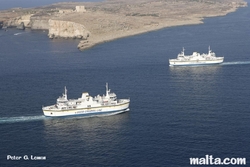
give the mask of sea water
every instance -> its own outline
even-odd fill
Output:
[[[234,157],[250,158],[250,148],[249,144],[250,132],[250,115],[249,108],[250,86],[250,7],[245,7],[225,16],[203,19],[205,24],[173,27],[113,41],[101,44],[82,52],[77,50],[78,40],[48,39],[47,32],[9,29],[8,31],[0,30],[0,162],[0,166],[23,166],[27,167],[40,166],[125,166],[158,166],[181,167],[190,166],[189,158],[210,155],[221,158]],[[90,95],[105,94],[105,87],[106,81],[119,98],[131,98],[130,111],[122,114],[104,117],[84,118],[60,118],[52,119],[43,116],[42,106],[54,104],[66,85],[68,90],[68,98],[79,98],[82,92],[89,92]],[[209,46],[219,56],[225,56],[224,63],[219,65],[192,67],[169,67],[168,59],[175,57],[185,46],[185,54],[192,54],[193,50],[201,53],[207,52]],[[15,156],[45,156],[47,160],[7,160],[8,155]]]

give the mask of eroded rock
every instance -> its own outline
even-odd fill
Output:
[[[51,38],[59,37],[66,38],[73,38],[82,39],[86,39],[89,37],[90,33],[84,26],[84,25],[78,23],[66,21],[56,20],[51,20],[50,18],[49,23],[49,31],[48,36]]]

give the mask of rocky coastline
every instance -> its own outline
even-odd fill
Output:
[[[234,11],[241,7],[247,6],[247,3],[243,0],[139,0],[135,1],[129,0],[108,0],[103,2],[71,2],[59,3],[41,7],[33,8],[16,8],[0,11],[0,29],[4,29],[12,27],[20,29],[29,28],[35,30],[48,30],[48,37],[52,39],[55,38],[72,38],[81,39],[80,43],[77,46],[79,50],[84,50],[100,43],[120,38],[139,34],[164,28],[174,26],[197,24],[201,24],[204,17],[209,17],[222,16]]]

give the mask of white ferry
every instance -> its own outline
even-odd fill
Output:
[[[67,94],[67,90],[65,86],[65,92],[57,99],[57,103],[53,105],[47,106],[42,108],[44,115],[50,117],[72,116],[79,116],[77,115],[86,116],[96,116],[106,114],[118,114],[124,112],[129,111],[129,109],[130,99],[117,99],[117,97],[115,93],[111,93],[109,88],[108,90],[108,84],[106,84],[106,95],[101,96],[99,95],[92,97],[86,92],[82,93],[81,97],[77,99],[69,99],[68,101]]]
[[[180,66],[197,65],[204,65],[219,64],[223,62],[224,61],[224,57],[216,57],[215,53],[211,51],[209,46],[208,54],[202,53],[204,54],[202,54],[195,52],[194,51],[192,55],[185,55],[184,52],[184,47],[183,50],[179,55],[178,53],[177,59],[169,59],[169,62],[170,66]]]

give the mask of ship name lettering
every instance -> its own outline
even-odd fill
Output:
[[[85,113],[98,111],[102,111],[102,109],[98,109],[96,110],[92,110],[80,111],[75,112],[77,113]]]

